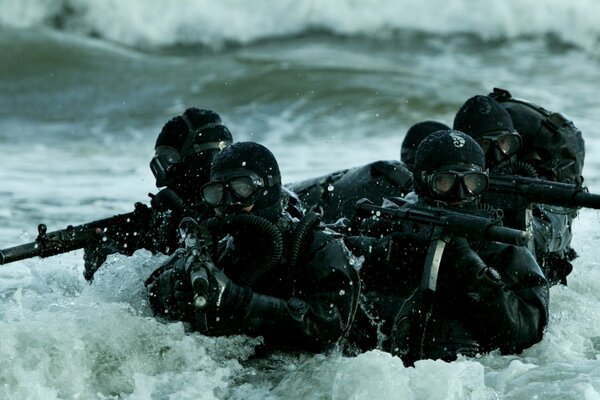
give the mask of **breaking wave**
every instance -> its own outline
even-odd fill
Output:
[[[385,0],[358,1],[354,0],[307,0],[299,2],[294,0],[258,0],[250,2],[243,0],[182,0],[175,2],[167,0],[133,0],[127,1],[109,0],[92,2],[84,0],[0,0],[0,25],[25,28],[40,27],[62,30],[73,34],[92,36],[134,47],[159,48],[178,46],[205,46],[216,50],[229,44],[242,45],[261,40],[277,39],[305,34],[317,31],[335,35],[392,38],[413,33],[442,37],[460,35],[468,35],[491,41],[542,37],[587,50],[596,50],[600,36],[600,26],[595,18],[600,12],[600,2],[592,0],[548,0],[542,4],[537,0],[510,0],[492,3],[475,0],[412,2]]]

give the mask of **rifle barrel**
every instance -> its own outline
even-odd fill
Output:
[[[368,211],[377,215],[389,215],[401,219],[418,223],[442,226],[448,235],[465,237],[471,239],[483,239],[491,241],[496,241],[513,245],[521,246],[526,245],[530,238],[529,233],[519,230],[502,226],[500,220],[480,216],[441,208],[433,208],[425,206],[413,205],[406,205],[400,208],[389,208],[378,206],[360,201],[357,205],[357,209]]]
[[[520,196],[524,198],[531,203],[536,203],[573,208],[578,208],[582,207],[587,208],[600,209],[600,195],[589,193],[586,188],[573,184],[552,181],[534,178],[509,175],[490,176],[490,183],[488,191],[497,193]]]
[[[132,212],[121,214],[95,221],[75,226],[70,225],[64,229],[46,233],[46,226],[41,223],[38,227],[39,234],[36,240],[32,242],[0,250],[0,265],[38,256],[41,257],[48,257],[79,249],[87,246],[93,238],[104,232],[114,239],[121,239],[126,238],[130,235],[130,231],[135,230],[147,209],[147,207],[136,205],[136,210]]]

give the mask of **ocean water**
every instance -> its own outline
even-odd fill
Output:
[[[41,222],[53,230],[133,210],[134,201],[148,202],[147,193],[157,190],[148,167],[157,134],[166,121],[191,106],[216,110],[238,140],[255,140],[269,147],[278,158],[285,183],[380,159],[397,159],[403,135],[412,124],[429,118],[452,124],[454,113],[467,98],[502,86],[515,95],[568,115],[583,132],[587,150],[584,175],[591,192],[600,193],[600,136],[596,130],[600,113],[600,3],[592,0],[555,1],[513,0],[492,3],[469,0],[415,2],[374,0],[290,1],[168,1],[0,0],[0,249],[32,241]],[[550,321],[542,342],[515,356],[493,354],[454,362],[422,361],[406,369],[399,359],[375,350],[356,357],[278,354],[264,360],[251,359],[258,340],[244,337],[211,338],[185,331],[181,324],[155,321],[145,300],[143,281],[165,258],[140,250],[133,257],[111,256],[91,286],[83,280],[82,250],[44,259],[31,259],[0,266],[0,399],[586,399],[600,399],[600,280],[598,211],[583,209],[575,223],[573,244],[579,253],[568,287],[551,288]]]

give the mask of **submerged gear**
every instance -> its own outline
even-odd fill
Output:
[[[172,119],[165,124],[158,137],[155,145],[156,153],[150,164],[151,169],[157,181],[157,187],[181,185],[181,179],[188,183],[197,181],[204,182],[208,180],[210,165],[216,154],[232,143],[232,136],[229,130],[222,123],[220,116],[213,111],[194,108],[188,108],[183,114]]]
[[[212,182],[224,181],[235,176],[254,176],[263,180],[261,190],[253,193],[257,196],[251,196],[254,204],[254,209],[265,209],[279,204],[282,190],[280,170],[277,162],[270,150],[260,144],[252,142],[237,142],[223,150],[214,160],[210,176]],[[258,179],[246,188],[242,188],[244,182],[238,181],[237,191],[243,192],[257,185]],[[236,205],[233,198],[231,204],[239,208],[242,203],[238,201]],[[233,188],[229,187],[229,192],[233,192]],[[218,190],[214,190],[214,194],[218,195]],[[212,189],[219,189],[215,185]],[[202,192],[207,191],[204,186]]]
[[[440,122],[434,121],[424,121],[413,125],[407,132],[404,138],[401,146],[400,159],[410,170],[414,166],[416,152],[419,145],[429,134],[441,130],[448,130],[452,128]]]
[[[514,126],[523,138],[522,149],[518,156],[519,160],[531,162],[545,178],[561,182],[582,183],[582,172],[585,156],[585,144],[580,130],[574,126],[573,122],[560,113],[549,111],[539,105],[513,97],[509,91],[497,88],[489,96],[495,99],[508,113],[512,119]]]

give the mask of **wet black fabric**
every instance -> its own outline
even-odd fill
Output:
[[[279,349],[323,351],[339,340],[350,326],[358,300],[360,285],[356,268],[351,265],[348,252],[339,236],[321,227],[314,227],[307,236],[306,247],[302,248],[303,259],[294,269],[290,269],[287,249],[277,265],[262,277],[252,289],[248,302],[236,312],[220,314],[199,311],[184,321],[190,323],[192,328],[206,335],[223,335],[244,334],[264,337],[266,349]],[[245,268],[270,245],[256,235],[240,232],[222,239],[217,254],[212,255],[215,262],[234,282],[240,271]],[[178,314],[168,309],[175,303],[165,286],[169,284],[167,274],[182,262],[181,258],[173,257],[148,283],[152,308],[156,314],[168,318]],[[283,230],[286,250],[289,245],[296,224],[289,217],[276,222]]]
[[[485,165],[485,156],[479,144],[470,136],[460,131],[454,130],[436,131],[426,137],[419,145],[415,158],[414,171],[418,176],[421,172],[430,173],[435,171],[442,166],[449,166],[459,164],[470,164],[479,166],[483,169]]]
[[[400,355],[408,365],[415,361],[415,343],[423,343],[423,358],[455,359],[457,353],[468,355],[500,349],[503,354],[517,353],[541,340],[548,317],[548,284],[539,266],[526,248],[494,243],[475,249],[463,240],[448,243],[442,257],[437,289],[429,302],[431,308],[423,309],[423,292],[419,290],[428,244],[421,233],[429,231],[410,224],[403,233],[391,233],[381,238],[378,231],[373,237],[365,236],[350,237],[345,240],[353,253],[366,257],[361,273],[363,284],[363,301],[351,332],[351,339],[360,350],[367,350],[374,347]],[[423,330],[415,329],[419,324],[418,320],[427,311],[431,313]]]
[[[209,110],[200,109],[193,107],[187,109],[183,114],[175,117],[168,121],[163,127],[156,140],[155,147],[164,146],[168,146],[173,148],[182,153],[188,153],[190,154],[194,152],[192,148],[194,144],[201,144],[211,142],[225,141],[232,142],[232,136],[229,130],[223,125],[219,114]]]
[[[488,96],[476,95],[467,100],[460,108],[455,116],[453,128],[477,139],[482,136],[488,134],[504,132],[509,133],[514,131],[513,122],[506,110],[495,100]]]
[[[567,276],[571,273],[573,268],[571,261],[578,256],[571,246],[573,221],[578,215],[577,210],[563,207],[540,204],[530,204],[522,197],[497,194],[488,192],[482,197],[485,203],[502,210],[504,214],[503,221],[505,226],[530,231],[533,239],[533,245],[530,249],[551,285],[560,284],[567,284]]]
[[[167,147],[175,150],[179,161],[169,165],[162,165],[160,169],[165,171],[160,176],[156,176],[158,187],[165,186],[175,191],[187,201],[197,201],[199,197],[199,187],[209,180],[210,167],[213,160],[223,146],[230,144],[233,140],[232,135],[228,128],[223,124],[219,115],[212,111],[193,107],[186,109],[184,113],[169,120],[163,127],[157,138],[155,146],[157,153],[163,148]],[[153,173],[159,173],[153,169]]]
[[[400,160],[410,169],[414,164],[416,152],[419,145],[429,134],[441,130],[448,130],[452,128],[438,121],[422,121],[410,127],[405,136],[401,145]]]
[[[264,190],[254,203],[256,208],[267,208],[275,205],[279,202],[281,193],[281,176],[278,164],[274,156],[270,150],[260,144],[253,142],[236,142],[220,152],[214,160],[211,169],[211,180],[226,171],[242,170],[248,170],[260,176],[263,180],[265,185]]]
[[[433,198],[444,201],[452,200],[457,201],[467,201],[471,199],[464,191],[452,193],[448,196],[441,196],[433,190],[424,180],[424,176],[436,171],[443,166],[464,165],[472,165],[477,166],[483,171],[485,164],[485,156],[480,146],[473,138],[462,132],[451,129],[452,130],[438,131],[429,135],[422,141],[417,150],[413,173],[413,184],[416,192],[420,195]]]
[[[580,130],[567,118],[563,114],[550,111],[534,103],[513,97],[510,92],[502,89],[495,88],[489,96],[493,98],[507,111],[511,118],[515,128],[521,136],[523,141],[522,148],[517,158],[530,163],[547,179],[562,182],[576,183],[580,182],[585,158],[585,143]]]
[[[381,202],[385,197],[394,196],[400,196],[412,190],[412,175],[402,163],[392,160],[387,161],[378,161],[354,168],[334,172],[330,174],[286,185],[291,190],[296,193],[305,209],[309,211],[314,211],[322,215],[323,223],[334,223],[339,219],[344,217],[351,219],[355,211],[356,202],[365,197],[376,203]]]

